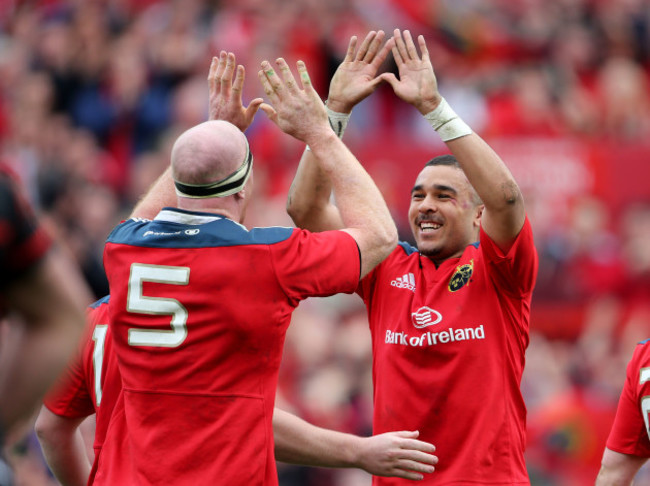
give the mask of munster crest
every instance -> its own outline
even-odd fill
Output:
[[[456,270],[450,279],[448,289],[452,292],[456,292],[464,286],[469,282],[473,272],[473,259],[468,264],[460,265],[456,268]]]

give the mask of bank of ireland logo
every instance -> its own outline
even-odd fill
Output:
[[[442,319],[442,315],[437,311],[426,306],[425,306],[412,313],[412,321],[414,326],[419,329],[433,325],[439,323]]]
[[[473,273],[473,258],[469,264],[461,265],[457,267],[449,282],[448,289],[452,292],[456,292],[468,283]]]

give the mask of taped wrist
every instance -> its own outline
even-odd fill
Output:
[[[336,112],[330,109],[327,105],[327,101],[325,101],[326,109],[330,125],[333,130],[340,139],[342,138],[352,113],[342,113]],[[307,144],[306,150],[311,150]]]
[[[438,133],[445,142],[471,134],[472,132],[471,128],[457,115],[443,97],[441,103],[432,111],[426,114],[425,118]]]
[[[338,137],[342,139],[344,133],[350,119],[351,113],[342,113],[336,112],[332,110],[326,105],[326,109],[330,125]]]

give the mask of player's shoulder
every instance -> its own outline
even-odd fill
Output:
[[[634,356],[637,360],[645,366],[650,366],[650,338],[640,341],[637,345],[635,349]]]
[[[298,231],[295,228],[278,226],[273,226],[271,227],[257,227],[253,228],[248,232],[252,243],[255,244],[267,244],[269,245],[279,243],[287,240]]]

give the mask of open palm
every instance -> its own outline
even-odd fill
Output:
[[[392,40],[382,46],[385,35],[383,31],[370,31],[357,51],[357,39],[354,35],[350,41],[344,61],[340,64],[331,81],[328,97],[328,104],[333,111],[349,113],[355,105],[370,95],[381,81],[377,74],[378,69],[386,58],[392,46]]]
[[[439,93],[437,83],[424,38],[419,36],[419,46],[422,53],[420,57],[409,31],[405,31],[403,36],[397,29],[394,36],[395,43],[392,49],[393,55],[398,68],[399,80],[391,73],[384,73],[380,77],[389,83],[398,97],[414,106],[424,114],[432,110],[440,103],[441,97]]]

